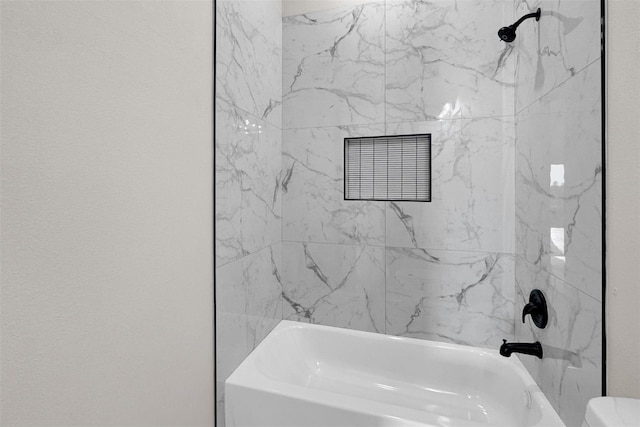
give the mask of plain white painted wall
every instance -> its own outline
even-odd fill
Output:
[[[213,390],[212,221],[212,1],[186,1],[2,1],[0,55],[1,93],[1,283],[0,424],[9,426],[44,425],[213,425]]]
[[[607,21],[607,147],[608,151],[607,174],[607,260],[608,284],[606,297],[608,389],[608,395],[640,398],[640,70],[640,0],[608,0]]]

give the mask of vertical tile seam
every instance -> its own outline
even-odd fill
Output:
[[[518,119],[517,115],[518,83],[519,52],[516,51],[513,60],[514,64],[512,77],[514,84],[512,96],[513,138],[513,158],[512,193],[513,197],[512,201],[513,205],[512,244],[513,242],[512,250],[514,254],[511,278],[513,285],[513,301],[514,305],[513,310],[513,337],[514,341],[518,341],[518,326],[519,310],[515,307],[518,307],[518,290],[519,286],[516,280],[517,260],[517,248],[518,242],[516,236],[517,227],[516,224],[516,185],[518,142]],[[515,20],[517,6],[515,2],[511,2],[511,18]]]
[[[384,116],[384,133],[387,134],[387,85],[386,87],[387,79],[387,49],[386,45],[387,37],[387,0],[384,0],[383,5],[383,59],[384,63],[383,76],[384,81],[383,88]],[[383,333],[387,335],[387,210],[388,202],[384,202],[384,239],[385,239],[383,260],[384,264],[383,268],[384,282],[384,302],[383,325]]]
[[[280,128],[280,180],[283,178],[284,160],[284,99],[283,101],[284,84],[284,11],[281,3],[281,11],[280,24],[281,28],[280,35],[280,46],[281,50],[280,67],[280,78],[281,84],[280,103],[281,107]],[[284,320],[284,289],[285,273],[283,253],[284,243],[284,216],[285,212],[284,203],[284,192],[282,186],[282,181],[280,181],[280,194],[281,201],[280,206],[280,251],[278,260],[280,264],[275,266],[280,269],[280,285],[281,289],[280,296],[280,320]]]

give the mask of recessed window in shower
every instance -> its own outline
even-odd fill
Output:
[[[344,138],[345,174],[344,200],[410,201],[431,202],[431,134],[366,137]]]

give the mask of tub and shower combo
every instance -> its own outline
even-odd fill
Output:
[[[603,345],[603,124],[601,24],[604,16],[600,0],[552,0],[541,2],[502,0],[345,0],[217,0],[215,97],[217,425],[221,427],[581,427],[589,399],[605,395]]]

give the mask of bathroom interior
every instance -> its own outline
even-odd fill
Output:
[[[581,426],[589,399],[606,394],[603,325],[604,290],[603,247],[603,64],[601,30],[603,6],[599,0],[530,2],[506,0],[325,2],[220,0],[216,7],[216,316],[218,425],[239,425],[290,425],[258,410],[253,424],[229,407],[227,378],[280,322],[284,320],[498,350],[504,342],[530,343],[517,355],[566,426]],[[393,146],[362,138],[398,135],[429,135],[424,176],[407,165],[421,162],[406,151],[393,158]],[[411,175],[399,181],[427,182],[428,201],[410,193],[391,196],[393,163]],[[533,290],[547,303],[549,320],[538,326],[523,311]],[[314,355],[308,361],[319,365],[305,380],[308,388],[337,362]],[[234,395],[239,412],[246,412],[251,399]],[[441,413],[451,426],[460,421],[444,409],[421,409]],[[349,396],[347,380],[329,391]],[[385,387],[385,378],[371,379],[371,387]],[[363,143],[350,149],[350,140],[368,141],[367,155]],[[543,346],[539,358],[531,350],[533,343]],[[461,419],[473,419],[472,411],[462,411]],[[333,425],[317,419],[305,425]],[[280,410],[301,404],[290,400]],[[251,378],[244,387],[258,387]],[[423,369],[447,369],[427,364]],[[365,425],[350,421],[340,425]],[[367,369],[356,365],[344,369]]]
[[[634,0],[288,0],[52,1],[2,0],[0,4],[1,158],[0,426],[142,425],[237,426],[550,426],[587,427],[640,426],[640,158],[640,4]]]

